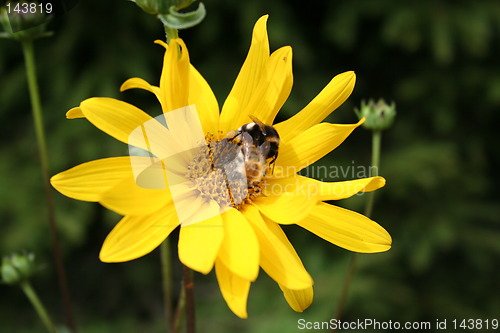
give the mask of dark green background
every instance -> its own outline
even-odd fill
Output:
[[[211,85],[221,105],[229,91],[248,50],[253,23],[263,14],[271,14],[268,22],[271,50],[290,44],[294,51],[294,89],[279,115],[279,121],[299,111],[337,74],[352,69],[358,74],[355,90],[346,103],[327,119],[332,122],[349,123],[357,121],[352,110],[362,99],[382,97],[397,104],[398,115],[393,127],[383,134],[381,170],[388,186],[378,191],[373,219],[387,229],[393,237],[393,249],[383,254],[362,255],[345,310],[345,320],[372,318],[381,321],[431,321],[447,319],[450,332],[450,319],[500,319],[499,271],[500,232],[498,124],[500,120],[500,3],[496,1],[313,1],[212,1],[205,1],[208,15],[202,24],[181,34],[188,46],[192,61]],[[55,36],[36,41],[38,72],[47,129],[52,174],[89,160],[127,154],[127,147],[101,132],[84,120],[65,120],[65,112],[86,98],[97,96],[113,97],[128,101],[154,114],[160,111],[153,95],[139,90],[118,93],[122,81],[137,76],[158,84],[164,50],[152,41],[164,38],[160,23],[137,8],[132,2],[84,0],[50,26]],[[102,264],[97,258],[103,239],[120,218],[94,203],[78,202],[56,194],[57,214],[65,259],[81,332],[163,332],[159,251],[125,264]],[[35,251],[43,268],[33,282],[58,324],[63,322],[52,261],[38,159],[20,44],[0,39],[0,152],[0,255],[25,249]],[[258,281],[252,285],[249,300],[249,319],[243,321],[232,314],[221,297],[213,272],[207,276],[195,274],[198,327],[204,332],[298,332],[297,320],[324,321],[332,318],[351,254],[297,227],[284,228],[315,281],[315,302],[302,315],[288,308],[277,285],[261,271]],[[43,327],[19,289],[0,284],[0,332],[43,332]],[[370,133],[360,128],[319,164],[341,166],[368,165],[370,160]],[[366,196],[357,196],[337,204],[362,212]]]

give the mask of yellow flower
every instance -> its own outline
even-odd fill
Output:
[[[274,125],[281,138],[279,154],[272,171],[259,186],[260,193],[248,195],[244,201],[196,223],[181,225],[178,247],[180,261],[192,269],[207,275],[214,266],[222,295],[232,311],[241,318],[247,318],[246,306],[250,285],[257,277],[260,267],[279,284],[287,301],[295,311],[302,311],[311,304],[313,296],[313,281],[279,224],[296,224],[330,242],[351,251],[369,253],[387,251],[391,245],[391,237],[381,226],[361,214],[328,204],[323,201],[347,198],[359,192],[373,191],[385,185],[384,178],[376,177],[338,182],[323,182],[298,175],[297,172],[318,160],[339,145],[363,121],[350,125],[340,125],[320,122],[346,100],[354,88],[355,74],[351,71],[337,76],[302,110],[288,120]],[[249,115],[254,116],[266,124],[271,124],[290,93],[293,81],[291,64],[292,54],[290,46],[283,47],[270,54],[266,26],[267,16],[263,16],[256,23],[248,55],[221,112],[210,86],[190,63],[187,49],[182,39],[173,39],[166,49],[159,87],[151,85],[140,78],[128,79],[120,89],[141,88],[154,93],[160,102],[166,118],[170,111],[194,105],[204,134],[211,143],[220,143],[228,133],[251,121]],[[122,262],[138,258],[154,250],[179,224],[179,209],[174,202],[171,188],[148,188],[138,185],[129,156],[101,159],[82,164],[54,176],[51,180],[52,185],[64,195],[80,200],[96,202],[124,216],[107,237],[100,253],[100,259],[105,262]],[[163,151],[172,148],[154,137],[149,143],[139,142],[130,134],[153,119],[143,111],[125,102],[108,98],[90,98],[68,112],[67,117],[71,119],[84,117],[98,128],[120,141],[148,150],[156,156],[164,156]],[[182,207],[187,210],[195,211],[204,204],[216,209],[221,202],[191,193]],[[197,165],[192,161],[185,161],[181,170]]]

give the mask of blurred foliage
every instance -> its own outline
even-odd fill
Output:
[[[382,135],[381,174],[387,178],[387,187],[377,192],[374,218],[393,236],[393,248],[385,254],[362,255],[345,311],[345,320],[372,318],[379,320],[433,322],[437,319],[498,318],[500,303],[498,284],[500,278],[499,183],[498,124],[500,120],[500,1],[399,1],[393,0],[315,1],[307,4],[297,1],[233,1],[213,0],[205,3],[208,15],[201,25],[181,33],[189,48],[191,60],[211,85],[222,104],[246,55],[254,22],[267,12],[271,49],[290,44],[294,51],[294,89],[278,118],[282,120],[299,111],[337,74],[349,69],[357,72],[357,85],[351,98],[327,120],[340,123],[355,123],[353,109],[362,99],[382,97],[397,104],[398,115],[394,126]],[[65,120],[65,112],[86,98],[97,96],[115,97],[132,103],[155,115],[160,111],[154,97],[143,91],[118,92],[120,84],[129,77],[139,76],[153,83],[159,81],[163,50],[152,41],[164,38],[162,26],[130,2],[85,0],[50,26],[56,35],[36,42],[39,78],[53,174],[94,158],[125,155],[128,149],[83,120]],[[79,202],[57,195],[57,211],[64,253],[82,332],[163,332],[159,256],[156,252],[138,260],[118,265],[101,264],[97,257],[102,241],[120,217],[95,204]],[[62,322],[54,269],[52,265],[40,174],[20,44],[0,39],[0,124],[2,132],[0,170],[0,255],[25,249],[34,250],[47,267],[34,283],[58,322]],[[332,317],[351,254],[291,225],[285,229],[315,281],[315,302],[305,313],[294,313],[286,304],[277,285],[262,272],[250,291],[248,320],[240,320],[230,312],[221,297],[213,273],[207,276],[195,275],[199,326],[206,332],[297,332],[297,319],[324,321]],[[18,290],[0,285],[0,327],[10,332],[42,331],[41,325]],[[371,133],[359,128],[345,143],[317,164],[349,167],[369,164]],[[361,212],[366,197],[362,195],[336,203]]]

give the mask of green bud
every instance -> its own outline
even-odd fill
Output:
[[[166,30],[173,29],[176,31],[180,29],[186,29],[194,26],[200,23],[206,15],[206,11],[203,3],[200,3],[197,9],[192,11],[179,12],[190,5],[197,0],[129,0],[134,2],[144,11],[149,14],[156,15],[160,19]],[[177,32],[173,35],[177,36]]]
[[[43,37],[50,36],[51,32],[46,32],[46,26],[52,17],[44,6],[40,6],[37,2],[17,2],[9,1],[0,8],[0,24],[2,25],[4,32],[0,33],[0,37],[22,40],[34,39]],[[53,8],[49,7],[51,13]],[[29,5],[26,7],[22,6],[24,5]]]
[[[384,130],[390,127],[394,121],[396,114],[396,106],[393,101],[389,106],[383,99],[379,99],[376,103],[371,99],[366,104],[364,100],[361,103],[361,108],[359,109],[355,108],[354,110],[358,118],[360,119],[364,117],[366,119],[362,126],[366,128],[371,130],[378,131]]]
[[[16,284],[20,282],[21,278],[18,272],[13,266],[9,265],[4,262],[1,267],[1,271],[2,281],[3,282],[7,284]]]
[[[34,273],[35,269],[35,255],[32,253],[28,253],[24,254],[13,254],[9,256],[5,256],[2,261],[2,264],[0,268],[0,272],[3,283],[14,285],[12,284],[18,284],[28,279]]]

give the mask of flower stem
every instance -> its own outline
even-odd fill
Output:
[[[381,131],[373,131],[372,138],[372,157],[370,175],[373,176],[378,176],[379,163],[381,146]],[[368,199],[366,203],[364,215],[368,217],[371,217],[373,209],[375,195],[375,191],[371,191],[373,192],[368,193]],[[371,170],[374,170],[374,174],[371,174]]]
[[[171,39],[179,38],[178,37],[178,30],[174,28],[171,28],[164,24],[164,29],[165,31],[167,44],[169,44]]]
[[[335,316],[336,320],[340,320],[351,283],[356,269],[358,258],[358,253],[352,253],[348,272],[339,299]],[[381,140],[381,130],[373,130],[372,133],[372,148],[371,165],[370,174],[372,169],[375,173],[370,176],[378,176],[379,164],[380,160]],[[368,194],[369,196],[366,202],[365,210],[364,215],[371,218],[374,204],[375,191],[373,191]],[[336,331],[332,328],[332,332]]]
[[[43,116],[37,81],[35,61],[33,44],[33,40],[22,40],[22,46],[23,50],[30,96],[36,137],[38,148],[47,207],[48,220],[49,224],[52,243],[53,254],[62,298],[67,325],[74,332],[76,332],[76,327],[73,315],[71,299],[60,249],[59,240],[57,232],[55,210],[52,192],[49,180],[49,172],[47,148],[43,123]]]
[[[20,284],[21,288],[25,294],[32,304],[49,333],[56,333],[56,330],[51,320],[39,298],[29,282],[30,281],[25,281]]]
[[[194,292],[193,271],[188,267],[183,265],[184,286],[186,298],[186,309],[187,329],[187,333],[195,333],[196,328],[195,321],[195,315]]]
[[[179,332],[182,319],[184,318],[184,314],[186,303],[186,293],[185,288],[181,288],[178,302],[176,310],[174,324],[174,328],[173,332],[175,333]]]
[[[167,324],[170,332],[175,332],[175,324],[173,315],[172,304],[172,271],[171,262],[170,243],[168,237],[161,245],[161,258],[162,274],[163,294],[165,313]]]

